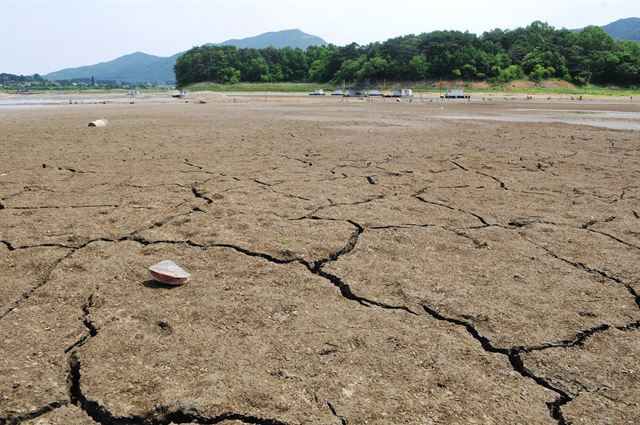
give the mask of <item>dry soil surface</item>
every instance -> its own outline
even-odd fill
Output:
[[[0,120],[0,424],[350,424],[635,424],[640,422],[640,144],[639,132],[549,121],[548,116],[568,117],[576,111],[616,111],[611,120],[634,121],[638,103],[440,103],[247,98],[232,102],[73,106],[49,109],[2,111]],[[191,273],[192,281],[181,287],[165,287],[148,279],[147,266],[168,258]],[[87,128],[88,121],[107,118],[108,128]],[[544,122],[536,122],[536,108],[544,111]]]

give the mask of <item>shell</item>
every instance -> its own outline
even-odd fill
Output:
[[[88,124],[88,127],[103,127],[108,125],[108,121],[104,119],[100,119],[93,121]]]
[[[173,262],[169,260],[164,260],[153,265],[148,268],[149,272],[151,278],[161,283],[169,285],[182,285],[189,282],[191,275]]]

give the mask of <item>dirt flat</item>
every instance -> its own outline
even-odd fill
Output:
[[[440,102],[432,98],[403,102],[257,96],[205,98],[207,103],[71,105],[33,110],[3,110],[0,114],[0,409],[0,424],[471,424],[616,424],[640,422],[638,398],[640,369],[640,134],[634,127],[640,108],[637,100]],[[149,279],[147,267],[168,258],[192,274],[189,284],[170,288]],[[108,128],[87,128],[88,121],[107,118]]]

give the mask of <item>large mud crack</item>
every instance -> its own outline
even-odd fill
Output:
[[[81,389],[81,362],[75,350],[69,355],[69,368],[68,381],[70,397],[70,402],[80,408],[96,422],[106,425],[163,425],[187,423],[208,424],[215,424],[227,420],[236,420],[246,424],[269,425],[286,425],[286,423],[276,419],[264,418],[246,414],[231,412],[224,413],[214,416],[207,416],[196,410],[173,410],[160,405],[144,416],[117,416],[113,414],[98,402],[87,398]]]
[[[578,269],[595,275],[601,278],[607,279],[617,283],[623,285],[629,293],[634,299],[637,307],[640,309],[640,296],[630,283],[623,281],[623,280],[604,271],[588,265],[582,262],[570,260],[559,255],[554,251],[543,245],[539,244],[523,235],[520,235],[526,240],[534,245],[539,247],[546,251],[548,255],[553,258],[568,264]]]

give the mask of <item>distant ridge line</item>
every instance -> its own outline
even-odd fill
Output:
[[[129,53],[112,60],[92,65],[68,68],[46,74],[44,77],[50,80],[88,79],[93,77],[97,80],[127,81],[133,83],[156,82],[175,82],[173,67],[178,57],[185,52],[180,52],[168,57],[163,57],[152,55],[142,52]],[[232,39],[217,43],[207,43],[215,46],[228,45],[233,45],[239,48],[265,48],[271,46],[278,48],[288,47],[305,49],[311,46],[328,44],[325,40],[317,36],[305,33],[297,28],[288,30],[268,32],[252,37],[241,39]]]

